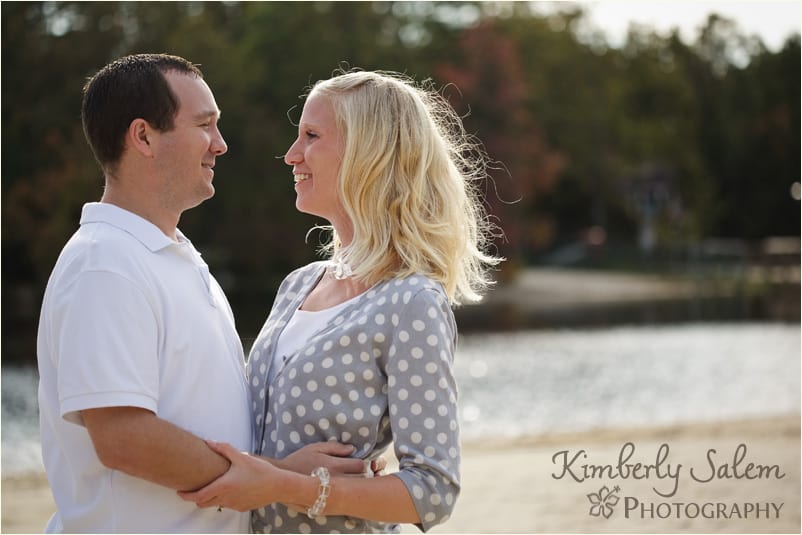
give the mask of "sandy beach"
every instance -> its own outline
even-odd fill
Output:
[[[463,490],[451,520],[432,530],[436,533],[800,533],[800,415],[781,417],[643,429],[615,430],[465,443],[463,455]],[[40,533],[55,508],[44,476],[31,475],[19,478],[2,478],[2,533]],[[606,497],[595,509],[588,494]],[[414,527],[405,527],[403,533],[419,533]],[[646,465],[657,465],[650,470],[646,475]]]

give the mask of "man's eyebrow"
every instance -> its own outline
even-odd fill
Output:
[[[213,110],[203,111],[195,115],[194,118],[197,120],[203,120],[215,117],[219,118],[222,114],[221,110]]]

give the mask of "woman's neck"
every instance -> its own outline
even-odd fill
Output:
[[[329,269],[326,269],[315,287],[310,291],[301,307],[302,310],[309,311],[318,311],[333,307],[349,300],[367,291],[370,287],[369,285],[350,277],[342,279],[337,279]]]

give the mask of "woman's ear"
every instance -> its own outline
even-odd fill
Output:
[[[131,148],[144,156],[149,157],[153,155],[153,149],[152,144],[154,140],[155,131],[145,119],[137,118],[132,121],[129,126],[127,132],[127,142]]]

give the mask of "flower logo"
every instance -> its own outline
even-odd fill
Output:
[[[613,513],[613,509],[617,504],[620,498],[615,494],[621,490],[616,485],[611,492],[607,486],[603,486],[597,493],[590,493],[586,495],[592,505],[589,514],[596,517],[602,515],[605,519],[609,519]]]

